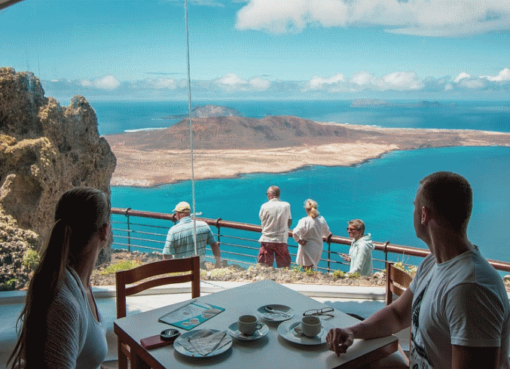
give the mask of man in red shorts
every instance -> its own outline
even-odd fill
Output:
[[[265,266],[273,267],[274,258],[276,255],[276,263],[278,268],[290,267],[291,260],[287,244],[288,234],[289,228],[292,223],[290,208],[290,204],[279,199],[280,195],[280,189],[276,186],[270,186],[266,194],[269,201],[263,204],[260,210],[259,215],[262,225],[262,234],[259,240],[261,245],[258,257],[258,263]]]

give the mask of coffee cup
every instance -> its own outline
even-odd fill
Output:
[[[320,333],[321,329],[321,321],[318,317],[312,316],[306,316],[302,318],[301,326],[301,330],[304,335],[308,337],[314,337],[318,335]]]
[[[250,336],[254,334],[255,332],[263,327],[262,324],[261,324],[257,322],[257,317],[252,315],[244,315],[239,317],[237,324],[238,329],[243,335]]]

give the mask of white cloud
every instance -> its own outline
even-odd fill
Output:
[[[112,76],[105,76],[103,77],[98,79],[92,80],[81,80],[80,83],[83,87],[93,87],[99,89],[109,90],[113,90],[120,86],[120,82]]]
[[[421,90],[424,86],[424,82],[417,77],[415,73],[409,72],[395,72],[385,75],[382,79],[382,87],[385,89],[390,89],[402,91],[409,90]]]
[[[481,89],[485,88],[487,84],[485,80],[481,78],[471,78],[467,79],[463,79],[457,83],[459,86],[462,87],[469,89]]]
[[[247,84],[246,80],[241,78],[235,74],[234,73],[230,73],[222,77],[217,80],[217,83],[226,87],[235,88],[238,86],[241,86]]]
[[[319,90],[323,88],[325,86],[337,84],[345,81],[344,76],[343,74],[337,74],[335,75],[327,78],[317,77],[316,76],[311,79],[309,83],[309,88],[312,90]]]
[[[369,73],[364,71],[355,74],[352,79],[352,82],[357,85],[362,86],[372,84],[376,84],[376,78]]]
[[[330,97],[370,96],[408,98],[420,98],[434,96],[438,98],[466,96],[473,98],[490,94],[499,98],[510,95],[510,68],[504,68],[494,76],[473,76],[464,71],[453,77],[445,76],[439,78],[429,77],[420,78],[416,73],[407,71],[396,71],[380,76],[364,71],[349,75],[338,73],[328,76],[315,76],[308,80],[289,81],[277,79],[271,80],[265,76],[256,76],[249,78],[243,78],[234,73],[229,73],[217,79],[192,80],[193,96],[203,98],[235,97],[240,99],[247,98],[264,98],[285,99],[289,98],[308,99]],[[72,96],[78,94],[88,97],[116,99],[184,99],[187,95],[187,82],[185,78],[175,79],[166,77],[120,82],[110,76],[92,80],[61,80],[44,81],[44,86],[49,96]]]
[[[178,87],[178,83],[173,79],[160,77],[160,78],[146,80],[147,87],[152,88],[150,87],[157,89],[168,89],[173,90],[177,88]]]
[[[255,78],[250,79],[249,83],[255,90],[264,91],[268,89],[271,85],[271,82],[265,79],[257,77],[253,77]]]
[[[508,68],[504,68],[504,69],[500,71],[498,75],[494,77],[490,76],[486,76],[485,78],[490,81],[497,82],[510,81],[510,69]]]
[[[299,32],[308,26],[337,27],[358,26],[356,27],[377,26],[387,27],[386,31],[394,33],[436,37],[456,37],[510,29],[510,8],[508,0],[406,0],[306,0],[250,0],[237,14],[236,28],[242,30],[262,30],[273,33]]]
[[[233,91],[248,91],[252,90],[259,91],[265,91],[271,86],[271,82],[269,80],[258,77],[254,77],[249,80],[244,79],[240,77],[233,73],[230,73],[220,78],[215,80],[215,83],[222,88],[226,90]]]
[[[460,73],[454,80],[455,83],[457,83],[462,80],[464,79],[468,79],[472,77],[468,74],[464,72]]]
[[[395,72],[385,75],[381,78],[373,75],[365,71],[362,71],[353,75],[351,79],[346,79],[343,74],[338,74],[334,76],[326,78],[318,77],[313,77],[307,84],[309,90],[325,90],[331,92],[352,92],[365,90],[384,91],[390,90],[399,91],[419,90],[425,87],[424,81],[418,78],[415,73],[409,72]]]

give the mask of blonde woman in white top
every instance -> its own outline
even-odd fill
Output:
[[[296,227],[293,231],[293,238],[297,241],[299,245],[296,262],[299,265],[303,266],[304,269],[312,269],[318,265],[323,249],[323,237],[328,237],[331,233],[325,220],[319,213],[317,209],[318,205],[314,200],[309,199],[305,201],[304,206],[307,216],[301,219]]]

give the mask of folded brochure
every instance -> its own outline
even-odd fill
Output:
[[[190,330],[194,328],[218,314],[224,311],[225,309],[214,305],[196,302],[184,305],[183,307],[169,313],[159,318],[159,321],[180,328],[187,330]]]

